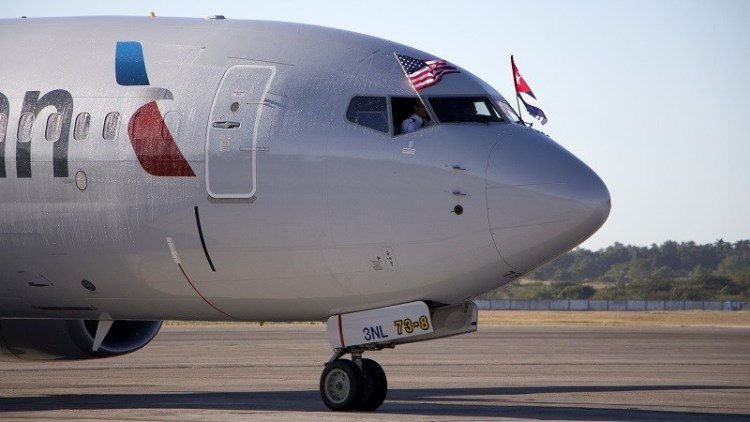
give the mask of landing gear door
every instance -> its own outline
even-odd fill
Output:
[[[268,92],[276,72],[276,68],[272,66],[250,65],[237,65],[229,68],[224,75],[213,103],[208,126],[206,145],[206,186],[208,194],[215,198],[250,198],[256,193],[256,156],[259,140],[259,128]]]

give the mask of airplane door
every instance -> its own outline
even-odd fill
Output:
[[[250,198],[256,193],[256,155],[259,135],[258,129],[268,91],[276,72],[274,66],[246,65],[237,65],[229,68],[223,76],[211,109],[206,144],[206,186],[208,194],[215,198]]]

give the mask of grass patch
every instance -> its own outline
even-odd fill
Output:
[[[480,310],[479,315],[479,325],[551,325],[574,326],[609,326],[700,327],[741,327],[750,328],[750,311],[645,311],[641,312],[635,311],[626,312],[610,311],[524,311]]]

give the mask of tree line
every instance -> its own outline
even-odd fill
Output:
[[[569,252],[525,275],[523,279],[489,293],[486,297],[497,297],[523,299],[639,299],[662,300],[750,300],[750,240],[742,240],[732,243],[719,240],[713,243],[703,244],[670,241],[645,247],[626,245],[620,243],[595,251],[579,248]]]

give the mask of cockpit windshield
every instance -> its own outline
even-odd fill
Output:
[[[488,124],[492,122],[505,122],[504,117],[498,112],[490,99],[485,97],[430,97],[429,102],[436,115],[439,122],[444,123],[460,123],[475,122]]]
[[[506,100],[501,97],[494,97],[493,99],[495,100],[498,106],[504,115],[513,122],[521,123],[521,119],[513,108],[510,104],[508,104]]]

